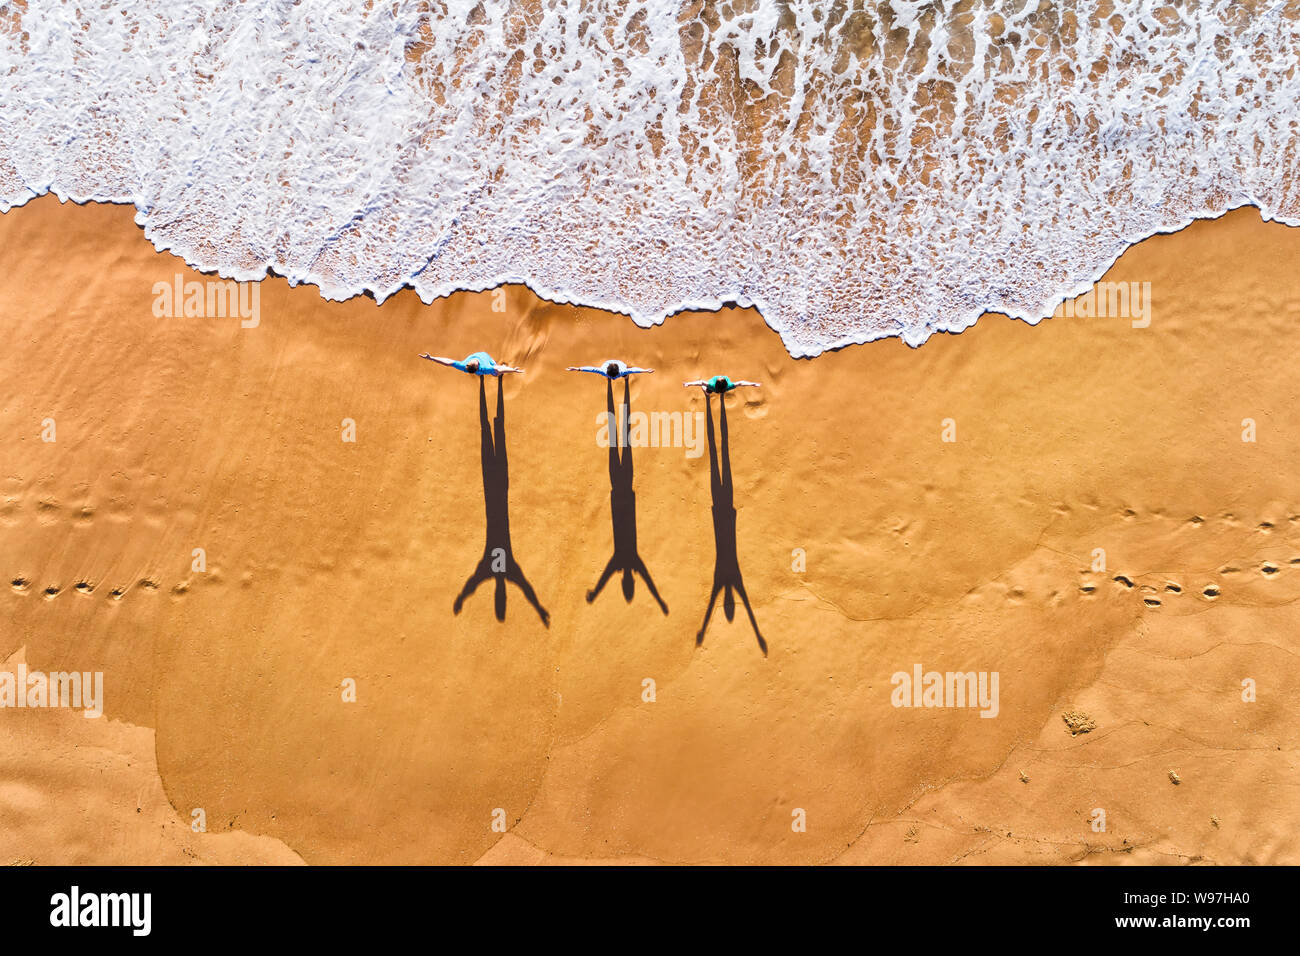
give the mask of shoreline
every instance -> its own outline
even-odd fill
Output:
[[[159,246],[149,234],[149,228],[133,216],[136,225],[157,254],[175,257],[184,269],[196,274],[244,283],[260,283],[268,279],[284,278],[291,288],[314,286],[322,302],[345,303],[364,298],[380,305],[402,292],[412,291],[427,308],[458,295],[484,294],[511,287],[523,288],[541,302],[624,317],[639,329],[657,328],[676,316],[704,313],[718,313],[731,309],[756,312],[767,329],[777,335],[792,359],[809,360],[841,350],[897,338],[912,349],[919,349],[937,335],[959,335],[976,327],[981,319],[1006,317],[1034,326],[1055,315],[1062,305],[1081,296],[1097,285],[1128,252],[1153,238],[1178,234],[1198,223],[1218,221],[1241,210],[1254,209],[1263,224],[1278,223],[1289,228],[1300,228],[1300,219],[1269,212],[1255,200],[1242,200],[1216,212],[1206,209],[1134,237],[1114,240],[1119,250],[1089,278],[1082,279],[1064,293],[1052,295],[1041,305],[1022,310],[1007,302],[992,302],[965,313],[967,323],[956,329],[927,327],[927,335],[917,342],[905,335],[885,333],[841,340],[813,353],[792,351],[782,331],[769,323],[766,314],[769,310],[762,301],[737,293],[681,302],[648,320],[614,302],[591,301],[563,290],[555,290],[526,276],[502,275],[487,283],[452,287],[426,298],[413,287],[414,275],[383,293],[383,298],[371,287],[336,296],[326,292],[324,285],[310,276],[295,279],[267,264],[260,273],[255,270],[232,270],[226,275],[218,265],[192,263],[169,245]],[[130,207],[138,213],[142,212],[132,200],[63,197],[48,190],[9,207],[1,216],[49,196],[61,205]]]

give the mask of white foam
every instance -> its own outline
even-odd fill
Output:
[[[65,199],[132,202],[150,240],[199,268],[246,280],[272,269],[335,300],[368,291],[381,300],[409,283],[426,303],[449,292],[523,281],[546,298],[618,309],[649,325],[680,309],[756,304],[795,356],[893,335],[916,346],[936,331],[962,331],[987,309],[1035,320],[1102,272],[1131,242],[1250,202],[1268,218],[1300,222],[1297,185],[1299,9],[1291,3],[1177,2],[858,2],[735,0],[718,4],[544,0],[529,2],[225,2],[32,0],[0,6],[0,209],[50,191]]]

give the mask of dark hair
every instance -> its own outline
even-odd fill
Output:
[[[617,375],[619,371],[619,366],[617,362],[611,361],[605,366],[605,374],[610,377],[613,377]]]

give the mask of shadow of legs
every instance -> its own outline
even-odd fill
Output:
[[[514,557],[510,538],[508,494],[509,483],[502,381],[497,378],[497,408],[494,422],[490,424],[488,419],[485,384],[480,376],[480,405],[481,457],[486,523],[486,540],[483,556],[452,605],[454,613],[459,615],[465,601],[483,581],[495,576],[494,610],[498,621],[505,621],[506,595],[505,583],[509,581],[519,587],[544,623],[549,628],[549,614],[541,604]]]
[[[630,380],[624,379],[623,420],[621,427],[614,406],[612,383],[607,381],[607,419],[610,442],[608,461],[611,490],[611,517],[615,550],[594,588],[587,592],[587,603],[593,602],[616,572],[623,572],[622,588],[626,602],[630,603],[634,595],[634,574],[640,575],[664,614],[668,615],[668,607],[659,594],[638,551],[636,508],[634,485],[633,452],[624,429],[630,417]]]
[[[701,645],[719,594],[724,591],[724,612],[728,621],[734,618],[735,604],[734,593],[739,593],[746,610],[762,653],[767,656],[767,645],[761,634],[744,587],[738,559],[733,485],[729,453],[728,433],[724,397],[719,395],[719,419],[721,435],[721,452],[716,439],[710,398],[705,396],[708,409],[707,436],[710,459],[710,473],[716,557],[711,595],[702,626],[697,635],[697,646]]]

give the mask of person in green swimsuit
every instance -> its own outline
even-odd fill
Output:
[[[728,376],[716,375],[706,380],[698,380],[683,383],[685,387],[701,387],[707,394],[725,394],[739,387],[761,387],[760,383],[742,380],[731,380]]]

